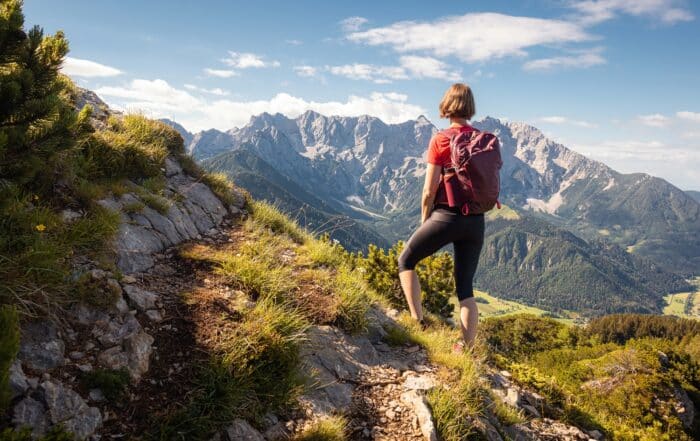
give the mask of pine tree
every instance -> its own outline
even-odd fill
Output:
[[[71,88],[70,81],[58,73],[68,49],[68,43],[61,31],[52,36],[44,36],[42,29],[37,26],[25,33],[21,0],[2,0],[0,4],[0,188],[7,190],[9,186],[36,192],[49,189],[54,177],[54,170],[57,154],[75,145],[75,132],[82,122],[73,109],[68,98]]]

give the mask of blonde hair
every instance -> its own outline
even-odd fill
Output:
[[[455,83],[446,91],[439,105],[439,114],[441,118],[446,118],[457,117],[469,120],[475,115],[476,109],[472,92],[468,85],[461,83]]]

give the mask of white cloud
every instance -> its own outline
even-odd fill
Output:
[[[300,66],[295,66],[293,69],[297,74],[298,75],[302,77],[313,77],[317,75],[317,70],[315,67],[306,65],[302,65]]]
[[[205,68],[204,71],[208,76],[210,76],[222,78],[228,78],[239,75],[238,74],[238,73],[232,70],[225,70],[219,69]]]
[[[110,77],[122,74],[123,72],[118,69],[92,61],[70,57],[65,57],[63,65],[61,69],[62,73],[72,77]]]
[[[279,67],[280,63],[277,61],[265,61],[261,56],[251,53],[240,53],[232,51],[229,51],[229,56],[221,60],[223,63],[233,68],[240,69],[274,67]]]
[[[407,95],[396,93],[372,93],[368,96],[351,95],[344,101],[327,101],[323,102],[311,101],[285,93],[279,93],[268,99],[244,101],[237,101],[229,99],[218,99],[210,100],[194,96],[185,90],[180,90],[169,85],[165,80],[151,80],[138,79],[119,87],[104,87],[96,89],[96,93],[116,108],[132,111],[141,111],[153,117],[167,117],[173,119],[192,131],[214,128],[225,130],[246,124],[250,117],[265,112],[273,113],[280,112],[293,118],[308,110],[314,110],[327,115],[357,116],[366,114],[376,116],[389,123],[403,122],[425,113],[425,109],[417,105],[409,103]]]
[[[195,85],[189,84],[184,84],[184,87],[189,90],[205,93],[218,96],[225,96],[229,95],[229,92],[224,90],[220,88],[216,88],[208,89],[199,87]]]
[[[612,19],[621,14],[646,17],[669,25],[685,21],[691,21],[695,18],[692,13],[683,6],[685,2],[679,0],[585,0],[572,2],[571,6],[579,15],[578,19],[585,25],[594,25]]]
[[[333,74],[356,80],[366,80],[381,84],[389,83],[393,80],[401,80],[409,78],[405,70],[399,66],[381,66],[358,63],[336,66],[326,66],[326,70]]]
[[[700,112],[682,111],[680,111],[676,113],[676,117],[686,120],[694,122],[700,122]]]
[[[399,66],[381,66],[369,64],[358,63],[335,66],[326,66],[325,69],[332,74],[356,80],[365,80],[380,84],[390,83],[395,80],[405,80],[413,78],[432,78],[441,79],[449,81],[458,81],[461,76],[458,72],[451,71],[448,65],[440,60],[431,57],[409,55],[400,57]]]
[[[598,160],[623,173],[644,172],[666,179],[680,188],[696,188],[700,179],[700,155],[698,155],[698,145],[678,142],[662,142],[655,140],[621,139],[617,140],[607,140],[592,144],[571,145],[574,150]],[[659,161],[659,151],[663,151],[664,161]]]
[[[663,115],[656,113],[657,114],[644,115],[638,116],[638,120],[643,124],[652,127],[664,127],[670,122],[669,118]]]
[[[289,45],[295,46],[299,46],[303,44],[303,41],[296,39],[287,39],[289,40],[285,40],[285,43]]]
[[[593,39],[580,24],[563,20],[513,16],[497,13],[470,13],[460,16],[451,16],[428,22],[406,21],[398,22],[388,26],[369,29],[365,31],[351,31],[347,37],[350,41],[376,46],[383,45],[389,46],[399,52],[426,51],[438,57],[454,56],[466,62],[475,62],[511,56],[525,56],[528,48],[541,45],[583,42]]]
[[[602,48],[594,48],[580,52],[576,54],[546,58],[532,60],[524,63],[523,68],[529,71],[541,71],[550,70],[558,68],[586,68],[607,63],[605,59],[601,54]]]
[[[416,78],[430,78],[443,79],[449,81],[459,81],[461,76],[458,72],[450,71],[447,64],[437,59],[431,57],[423,56],[408,55],[400,57],[400,65]]]
[[[559,125],[564,124],[569,124],[581,127],[588,128],[593,128],[597,127],[597,125],[588,121],[571,119],[567,117],[561,116],[546,116],[539,118],[539,121],[546,123]]]
[[[368,22],[367,18],[356,16],[352,16],[354,17],[349,17],[339,22],[343,31],[348,32],[354,32],[359,30],[362,26]]]

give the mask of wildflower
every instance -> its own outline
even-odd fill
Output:
[[[33,198],[36,202],[37,201],[39,200],[39,196],[38,195],[34,195]]]
[[[37,231],[42,232],[46,229],[46,226],[43,224],[39,224],[35,227]]]

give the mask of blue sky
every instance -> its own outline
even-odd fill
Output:
[[[190,2],[122,0],[118,2],[25,0],[26,25],[40,24],[48,32],[64,29],[72,46],[64,70],[81,85],[93,89],[112,107],[175,119],[193,132],[208,128],[227,129],[245,124],[251,115],[266,111],[294,116],[310,108],[328,114],[354,115],[368,113],[394,123],[424,114],[439,126],[445,123],[437,118],[437,103],[451,81],[466,81],[475,91],[479,119],[487,115],[533,124],[555,140],[624,172],[642,171],[663,177],[683,189],[700,189],[700,7],[689,0],[593,0],[457,1],[371,1],[338,2],[322,1],[272,2],[204,1]]]

